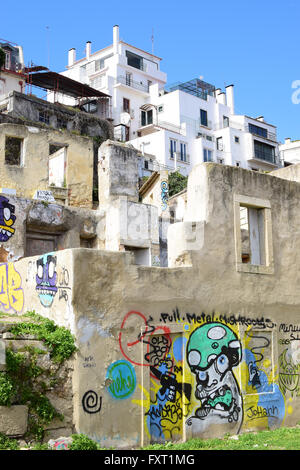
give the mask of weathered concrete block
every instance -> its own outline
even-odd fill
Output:
[[[25,434],[27,430],[28,416],[28,407],[24,405],[18,405],[9,407],[4,406],[0,406],[0,432],[8,436],[21,436]]]
[[[29,347],[38,349],[47,352],[48,350],[44,343],[41,341],[35,340],[31,340],[15,339],[13,340],[7,340],[7,343],[11,349],[15,352],[20,351],[26,351]]]

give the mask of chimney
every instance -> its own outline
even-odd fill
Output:
[[[119,36],[119,26],[117,25],[116,24],[113,28],[113,52],[114,54],[118,54]]]
[[[71,66],[75,63],[76,59],[76,50],[75,48],[71,48],[68,52],[68,66]]]
[[[234,85],[232,84],[228,86],[226,86],[226,99],[227,105],[230,109],[231,114],[234,114],[234,96],[233,89]]]
[[[86,44],[86,59],[89,60],[91,53],[91,41],[87,41]]]
[[[221,104],[226,105],[226,97],[225,93],[220,90],[222,89],[217,89],[216,92],[216,97],[217,103]]]

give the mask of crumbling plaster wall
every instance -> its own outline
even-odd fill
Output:
[[[57,290],[51,306],[41,306],[35,269],[37,259],[23,259],[13,265],[19,274],[24,300],[23,309],[35,307],[38,312],[70,327],[76,335],[78,350],[73,379],[74,395],[74,424],[77,432],[84,432],[105,446],[131,446],[160,441],[212,436],[296,424],[299,420],[299,312],[299,219],[300,185],[268,175],[214,164],[203,164],[193,169],[188,185],[188,207],[186,221],[170,227],[172,267],[166,268],[136,266],[130,253],[80,249],[67,250],[55,253],[57,280],[64,268],[71,274],[67,299],[59,295],[60,285],[56,284]],[[243,271],[237,261],[236,230],[236,202],[240,198],[258,204],[265,200],[270,202],[273,258],[273,270],[262,273],[256,270]],[[195,224],[194,239],[181,243],[182,224]],[[180,267],[176,267],[176,258],[186,252],[189,258]],[[173,256],[176,240],[181,244]],[[32,276],[26,276],[31,262]],[[44,257],[44,264],[51,262]]]
[[[49,145],[54,143],[63,145],[67,147],[66,178],[66,186],[68,189],[68,197],[70,205],[82,207],[92,207],[93,171],[93,142],[91,138],[80,136],[57,130],[43,129],[39,127],[5,123],[0,125],[0,168],[1,176],[0,180],[2,188],[11,188],[16,190],[16,195],[20,197],[32,198],[36,190],[49,190],[49,169],[48,165],[49,153]],[[11,136],[23,139],[23,145],[21,165],[9,165],[5,163],[5,136]]]
[[[40,233],[42,238],[44,234],[57,236],[57,250],[62,250],[68,248],[76,248],[81,246],[83,240],[88,240],[95,249],[101,247],[105,236],[103,219],[104,215],[102,211],[94,211],[90,209],[79,208],[51,203],[50,204],[35,200],[22,198],[5,194],[0,195],[0,262],[13,262],[27,255],[26,238],[27,234],[33,232]],[[10,219],[4,218],[4,212],[8,207],[10,211]]]

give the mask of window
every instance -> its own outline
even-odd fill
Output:
[[[224,164],[224,159],[220,158],[217,159],[217,160],[219,164]]]
[[[61,129],[63,129],[67,128],[67,120],[60,117],[57,117],[57,127]]]
[[[203,161],[206,162],[211,162],[212,160],[212,151],[208,149],[204,148],[203,151]]]
[[[256,158],[272,163],[275,163],[275,147],[267,144],[263,142],[257,141],[255,139],[254,144],[254,153]]]
[[[98,76],[90,80],[90,86],[95,89],[101,88],[103,86],[102,81],[103,76],[101,75],[99,76]]]
[[[126,51],[127,63],[128,65],[138,69],[143,70],[143,57],[140,56],[129,51]]]
[[[146,111],[141,111],[141,126],[145,126],[148,125],[153,124],[153,109]]]
[[[267,129],[263,128],[253,124],[249,123],[248,125],[249,131],[250,133],[266,138],[268,137],[268,134]]]
[[[207,115],[207,111],[202,109],[200,111],[200,124],[207,127],[208,125]]]
[[[96,113],[98,109],[97,101],[90,101],[85,103],[79,108],[82,110],[88,113]]]
[[[97,71],[102,70],[105,66],[105,60],[113,56],[113,54],[110,54],[106,56],[95,61],[95,71]]]
[[[218,137],[216,140],[217,146],[217,150],[223,151],[223,139],[222,137]]]
[[[238,161],[235,162],[236,167],[240,167],[240,162]]]
[[[187,162],[187,154],[186,149],[187,145],[188,144],[180,142],[180,160],[184,162]]]
[[[269,201],[251,197],[239,195],[235,195],[234,198],[236,255],[236,266],[238,271],[260,274],[271,274],[274,272],[271,222],[271,209]]]
[[[238,136],[235,136],[234,139],[235,143],[239,143],[240,141]]]
[[[157,112],[160,113],[164,111],[164,106],[163,105],[159,105],[157,108]]]
[[[39,121],[46,124],[49,124],[49,113],[46,111],[40,111],[39,114]]]
[[[227,116],[223,116],[223,127],[229,127],[229,117]]]
[[[126,78],[125,82],[127,86],[131,86],[132,84],[132,74],[127,72],[126,73]]]
[[[123,112],[131,113],[130,112],[130,100],[126,98],[123,98]]]
[[[23,152],[23,139],[15,137],[7,136],[6,135],[5,142],[5,164],[10,165],[12,165],[21,166],[22,162]]]
[[[170,139],[170,158],[174,158],[176,157],[177,145],[177,141],[174,139]]]

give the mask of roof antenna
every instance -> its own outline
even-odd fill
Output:
[[[50,48],[49,33],[49,28],[50,30],[49,26],[46,26],[47,34],[47,46],[48,62],[48,69],[50,69]]]
[[[151,37],[152,45],[152,55],[154,55],[154,31],[152,27],[152,33]]]

